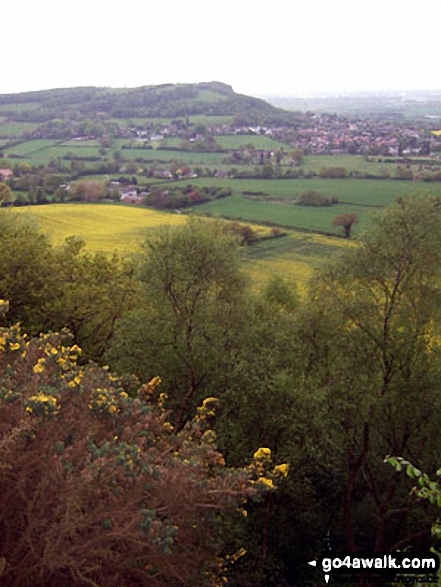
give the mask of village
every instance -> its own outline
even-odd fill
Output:
[[[435,120],[426,119],[422,126],[408,123],[361,118],[351,119],[333,114],[315,114],[310,112],[296,115],[296,122],[289,126],[254,126],[238,121],[232,124],[205,126],[187,124],[180,120],[175,120],[152,133],[144,128],[133,126],[119,128],[118,135],[132,138],[137,145],[146,145],[169,138],[179,138],[190,141],[202,141],[207,135],[214,137],[229,135],[265,135],[296,149],[302,149],[305,155],[312,154],[359,154],[363,155],[400,156],[412,155],[428,156],[441,150],[441,141]]]

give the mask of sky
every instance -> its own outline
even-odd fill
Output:
[[[0,93],[78,86],[133,87],[166,83],[191,83],[217,80],[231,85],[236,92],[252,95],[307,95],[311,93],[427,89],[441,89],[441,0],[110,0],[2,0]]]

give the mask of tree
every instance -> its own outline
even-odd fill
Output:
[[[104,199],[107,193],[106,183],[104,182],[89,180],[74,183],[71,187],[70,194],[71,199],[89,202]]]
[[[8,204],[11,200],[11,195],[12,193],[10,188],[6,183],[2,182],[0,182],[0,203],[4,204]]]
[[[69,238],[60,247],[53,247],[45,236],[38,231],[32,223],[8,216],[0,216],[0,297],[9,300],[8,324],[20,322],[30,335],[35,335],[44,330],[58,330],[67,326],[74,336],[75,342],[83,347],[85,358],[99,360],[114,334],[117,323],[132,305],[136,295],[136,287],[133,277],[133,268],[127,263],[123,263],[117,256],[107,257],[101,254],[91,254],[84,251],[84,242],[74,237]]]
[[[334,532],[344,533],[347,548],[354,550],[362,548],[384,551],[402,547],[429,533],[430,525],[424,509],[413,514],[411,505],[402,506],[406,499],[406,488],[382,465],[386,454],[397,454],[425,463],[441,450],[440,419],[438,408],[440,367],[441,295],[439,287],[441,275],[441,211],[437,200],[429,197],[416,196],[403,199],[376,218],[373,228],[357,248],[350,251],[343,259],[327,268],[316,281],[303,315],[303,326],[299,333],[305,345],[305,389],[314,390],[318,404],[310,423],[311,430],[317,427],[317,438],[326,439],[322,446],[334,477],[339,480],[333,502],[339,504],[340,525],[336,524]]]
[[[144,286],[143,292],[144,300],[120,326],[119,335],[107,355],[114,364],[125,370],[131,370],[146,379],[160,371],[169,375],[163,379],[170,396],[169,405],[174,411],[175,421],[182,424],[201,397],[202,390],[208,393],[226,365],[225,349],[237,331],[241,305],[241,297],[247,281],[239,267],[238,240],[226,231],[224,223],[198,219],[190,217],[187,225],[178,227],[164,227],[155,235],[146,239],[140,270],[140,278]]]
[[[349,239],[351,235],[352,226],[358,222],[358,217],[353,213],[345,213],[339,215],[334,218],[332,222],[333,226],[342,226],[344,231],[345,238]]]
[[[100,360],[115,333],[117,324],[127,312],[137,297],[138,284],[134,280],[133,268],[130,263],[124,263],[117,255],[107,256],[100,253],[92,254],[84,250],[84,241],[75,237],[69,237],[63,244],[52,251],[53,262],[52,269],[57,284],[53,288],[51,301],[44,305],[45,316],[44,329],[57,330],[66,326],[74,337],[75,342],[83,348],[86,359]]]
[[[289,153],[289,155],[297,166],[298,166],[302,165],[304,158],[304,153],[302,149],[298,148],[299,149],[295,149]]]
[[[47,237],[40,233],[32,223],[16,216],[1,214],[0,219],[0,298],[9,300],[9,309],[8,318],[10,325],[20,321],[31,334],[36,334],[43,326],[45,319],[45,304],[51,300],[56,287],[57,278],[53,268],[53,261],[52,250]]]

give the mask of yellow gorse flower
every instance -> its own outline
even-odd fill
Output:
[[[274,489],[275,489],[274,483],[273,483],[272,479],[271,479],[264,477],[259,477],[256,482],[264,485],[269,488]]]
[[[289,465],[285,463],[283,464],[282,464],[275,466],[274,470],[274,474],[279,474],[285,477],[288,475],[289,469]]]
[[[259,448],[254,454],[254,459],[270,459],[271,457],[271,450],[268,448]]]
[[[26,412],[36,415],[43,415],[45,416],[58,413],[60,409],[60,405],[58,403],[57,398],[53,396],[42,391],[38,391],[36,395],[29,397],[26,403]]]

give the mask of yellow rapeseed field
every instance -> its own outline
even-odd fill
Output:
[[[25,208],[17,208],[12,211],[33,218],[39,227],[50,236],[52,243],[57,244],[70,236],[79,236],[84,239],[88,250],[95,252],[112,252],[116,251],[122,254],[139,251],[140,246],[148,232],[162,225],[177,225],[186,223],[185,216],[174,213],[167,213],[143,208],[105,204],[55,204]]]
[[[83,238],[89,251],[111,253],[115,251],[123,255],[139,252],[146,235],[164,225],[181,225],[187,223],[186,215],[157,211],[145,208],[107,204],[74,204],[68,203],[10,209],[11,213],[23,215],[35,221],[40,229],[50,236],[51,242],[58,244],[70,236],[79,236]],[[319,252],[317,256],[299,253],[293,254],[284,253],[270,258],[246,261],[246,267],[255,286],[259,287],[268,280],[271,275],[277,274],[287,276],[298,283],[300,291],[305,291],[306,285],[315,268],[324,261]],[[299,239],[305,242],[306,246],[316,244],[320,246],[326,245],[337,251],[351,244],[339,239],[317,235],[308,235],[292,232],[288,238]],[[263,235],[268,234],[270,228],[249,224],[257,233]]]

